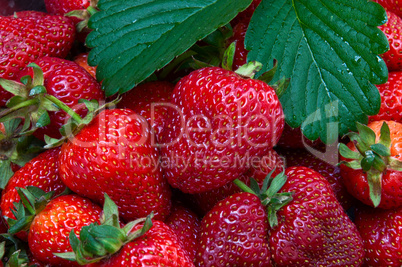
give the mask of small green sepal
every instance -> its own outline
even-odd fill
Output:
[[[262,69],[262,63],[255,61],[251,61],[238,68],[235,72],[239,75],[245,78],[248,78],[253,79],[256,73]]]
[[[367,175],[370,175],[370,179],[367,179],[368,181],[370,196],[370,198],[372,202],[374,207],[378,207],[381,201],[382,181],[382,173],[378,172],[373,172]]]
[[[258,79],[259,80],[261,80],[268,84],[272,81],[277,70],[278,64],[277,60],[274,59],[273,63],[273,67],[269,70],[263,73]]]
[[[222,60],[222,68],[226,69],[227,70],[233,70],[233,65],[235,53],[236,47],[236,42],[232,42],[229,46],[224,52]]]

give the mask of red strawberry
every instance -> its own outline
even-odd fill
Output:
[[[359,135],[354,133],[350,134],[351,138],[357,141],[352,141],[346,145],[341,144],[340,149],[341,154],[344,160],[341,166],[341,173],[346,187],[350,194],[367,205],[388,209],[398,207],[402,205],[402,174],[401,167],[402,124],[392,121],[375,121],[367,125],[358,125]]]
[[[243,77],[234,72],[215,67],[209,67],[194,71],[177,83],[172,96],[172,102],[179,110],[169,109],[166,117],[169,122],[162,134],[161,149],[166,177],[171,185],[187,193],[199,193],[218,188],[235,179],[247,170],[247,164],[252,157],[260,157],[266,154],[277,142],[282,132],[284,121],[283,110],[273,88],[261,81]]]
[[[78,102],[81,99],[90,100],[94,99],[98,101],[104,100],[104,94],[99,83],[86,71],[76,63],[71,61],[52,57],[45,57],[35,62],[42,70],[44,77],[44,85],[47,91],[47,94],[54,96],[58,99],[77,112],[82,116],[85,114],[84,106]],[[65,123],[69,117],[63,110],[49,114],[51,123],[44,127],[37,129],[34,134],[38,138],[42,139],[45,134],[53,138],[60,138],[59,128]],[[29,74],[33,77],[32,67],[22,72],[23,75],[29,70]]]
[[[286,169],[287,181],[279,192],[293,192],[293,200],[287,205],[278,211],[278,225],[270,230],[270,246],[275,266],[361,266],[364,258],[363,242],[355,226],[350,220],[337,200],[327,180],[317,172],[305,167],[291,167]]]
[[[248,26],[248,24],[241,22],[240,22],[233,27],[233,35],[227,41],[228,45],[229,45],[234,42],[236,43],[235,52],[233,60],[232,70],[236,70],[241,66],[247,63],[247,59],[248,51],[245,49],[244,44],[245,36]]]
[[[287,124],[285,124],[281,137],[278,142],[278,146],[280,147],[287,148],[299,148],[312,147],[316,147],[323,143],[318,139],[313,141],[312,141],[306,138],[303,134],[300,128],[293,128],[291,127]]]
[[[192,211],[179,203],[175,203],[172,208],[172,212],[166,220],[166,224],[174,231],[182,248],[186,250],[190,258],[194,260],[198,244],[198,239],[200,228],[200,220],[196,214]]]
[[[369,116],[369,122],[377,121],[382,120],[392,120],[398,122],[402,122],[402,72],[398,71],[399,72],[389,72],[388,80],[385,84],[377,85],[377,87],[381,96],[381,105],[380,110],[377,115]]]
[[[240,22],[244,23],[248,25],[251,18],[255,10],[261,2],[261,0],[253,0],[249,7],[248,7],[243,11],[238,14],[231,22],[232,25],[234,25]]]
[[[378,3],[384,7],[387,11],[390,11],[394,13],[400,17],[402,17],[402,5],[401,5],[399,0],[373,0],[373,1]]]
[[[96,71],[97,67],[91,66],[89,66],[88,61],[88,53],[81,53],[74,58],[74,62],[76,63],[87,71],[92,77],[96,79]]]
[[[79,194],[100,203],[104,200],[104,193],[108,194],[112,200],[116,202],[123,219],[128,220],[144,217],[153,210],[156,218],[164,219],[168,216],[170,209],[170,189],[163,177],[159,162],[159,154],[157,148],[151,146],[150,136],[151,132],[148,123],[140,116],[128,109],[115,109],[102,111],[97,117],[71,140],[62,146],[59,163],[59,171],[62,180],[70,189]]]
[[[132,110],[146,119],[155,133],[156,139],[157,141],[160,137],[161,133],[166,123],[165,118],[168,107],[164,103],[169,103],[174,87],[173,83],[162,81],[154,81],[142,84],[122,95],[122,100],[117,105],[118,108],[127,108]]]
[[[30,11],[32,12],[17,12],[15,16],[4,17],[0,17],[0,77],[15,80],[19,72],[30,63],[39,58],[45,56],[65,57],[68,53],[73,43],[75,36],[75,28],[71,19],[61,16],[57,16],[45,15],[45,13]],[[0,88],[0,107],[5,105],[11,94]]]
[[[48,150],[42,153],[27,163],[18,171],[11,178],[2,192],[0,207],[1,207],[2,215],[13,219],[17,219],[11,211],[14,207],[14,203],[20,202],[20,197],[17,192],[16,187],[25,188],[28,186],[35,186],[46,192],[54,191],[58,195],[66,189],[65,185],[60,179],[58,171],[58,157],[60,153],[60,148]],[[26,238],[25,234],[20,233],[19,238]]]
[[[402,264],[402,244],[401,240],[402,236],[402,208],[389,210],[375,209],[368,207],[362,207],[357,209],[355,223],[363,239],[365,251],[365,266],[370,266],[374,267],[379,266],[391,266],[400,267]]]
[[[29,248],[34,258],[41,262],[55,266],[81,266],[78,264],[55,256],[54,253],[73,252],[69,240],[69,235],[72,230],[79,235],[81,228],[95,222],[99,222],[100,216],[102,209],[87,199],[81,197],[76,195],[65,195],[56,198],[49,202],[43,210],[34,218],[29,231],[28,240]]]
[[[85,9],[89,7],[91,2],[90,0],[57,0],[59,1],[51,0],[45,0],[46,10],[47,10],[49,14],[56,15],[64,15],[72,11],[77,10]]]
[[[66,15],[72,18],[77,27],[77,40],[84,43],[88,33],[90,32],[90,29],[87,27],[89,19],[93,13],[96,9],[98,0],[45,0],[46,11],[47,10],[49,14],[56,15]]]
[[[88,101],[93,100],[102,101],[104,98],[104,94],[99,83],[84,69],[74,62],[68,60],[52,57],[44,57],[34,62],[37,65],[31,65],[20,72],[20,78],[30,76],[31,79],[26,85],[18,82],[13,82],[14,86],[17,86],[21,88],[16,94],[22,91],[27,92],[24,94],[19,94],[20,99],[18,103],[22,101],[29,101],[33,102],[32,106],[27,107],[23,106],[27,111],[16,110],[15,112],[20,115],[26,113],[31,116],[24,118],[27,120],[43,117],[43,112],[45,108],[48,115],[48,123],[44,124],[33,132],[35,137],[44,140],[44,134],[56,139],[61,137],[59,130],[61,126],[65,124],[70,117],[62,107],[62,105],[55,101],[60,101],[65,105],[67,109],[71,109],[82,117],[87,113],[86,106],[78,101],[82,99]],[[31,90],[34,86],[38,86],[38,80],[42,83],[44,91],[31,95]],[[33,127],[37,127],[39,119],[32,121]],[[54,110],[54,104],[62,108],[61,110]],[[7,83],[4,89],[12,88]],[[52,103],[46,103],[49,99],[51,97],[56,100],[49,100]],[[0,80],[4,84],[6,80]]]
[[[159,266],[182,267],[190,267],[194,266],[186,251],[180,245],[176,235],[169,226],[159,220],[151,221],[152,214],[146,217],[129,223],[122,227],[119,223],[119,216],[118,209],[114,202],[105,194],[105,203],[100,225],[96,224],[92,224],[81,229],[79,240],[74,234],[70,235],[70,242],[74,243],[73,249],[74,253],[74,257],[68,254],[58,254],[58,256],[92,267],[99,266]]]
[[[324,177],[325,177],[330,184],[338,200],[341,204],[344,209],[347,210],[352,207],[354,202],[354,198],[350,195],[343,183],[342,177],[340,173],[340,167],[336,166],[338,162],[338,154],[335,150],[335,155],[331,155],[325,154],[326,158],[319,158],[304,149],[278,149],[278,151],[281,155],[285,157],[286,167],[299,166],[303,166],[311,169],[319,173]]]
[[[380,56],[384,59],[389,71],[395,71],[402,70],[402,18],[397,16],[394,13],[387,11],[388,21],[384,25],[378,26],[385,34],[389,42],[390,50]]]
[[[267,175],[272,171],[274,171],[272,174],[273,178],[275,176],[284,170],[284,161],[274,150],[270,150],[264,157],[260,158],[255,158],[251,164],[252,164],[248,170],[237,179],[243,182],[249,186],[250,184],[250,178],[254,178],[259,184],[261,186]],[[219,188],[215,189],[202,193],[195,194],[191,195],[192,200],[195,204],[198,210],[200,210],[202,214],[206,213],[210,210],[220,201],[236,193],[242,192],[242,190],[232,182],[229,183]]]
[[[203,218],[201,226],[198,251],[196,257],[196,266],[204,267],[211,266],[272,266],[270,261],[271,255],[267,235],[269,228],[268,220],[266,211],[259,198],[255,195],[250,193],[243,192],[232,195],[217,203],[213,209]]]
[[[153,266],[188,267],[194,266],[186,251],[180,246],[175,233],[164,223],[160,221],[153,221],[153,225],[151,229],[147,231],[144,235],[124,246],[118,253],[103,261],[98,263],[87,265],[93,267],[97,266],[101,267],[118,266]],[[131,230],[135,231],[141,228],[141,223]]]

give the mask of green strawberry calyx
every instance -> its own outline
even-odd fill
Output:
[[[375,208],[381,203],[382,177],[383,173],[387,170],[391,170],[402,171],[402,162],[392,156],[390,151],[391,143],[390,132],[388,124],[385,121],[382,125],[378,142],[376,142],[376,136],[373,130],[364,124],[357,123],[357,127],[358,133],[354,132],[351,132],[346,135],[353,143],[357,151],[353,151],[346,145],[342,143],[339,144],[339,149],[340,155],[346,159],[340,162],[339,164],[343,164],[352,169],[361,170],[367,174],[367,178],[370,194],[370,198]]]
[[[29,75],[21,78],[21,82],[13,81],[0,78],[0,85],[7,91],[15,95],[7,103],[8,108],[0,112],[0,122],[4,122],[12,119],[19,118],[24,119],[24,124],[21,130],[21,135],[33,133],[37,128],[47,126],[50,122],[50,120],[48,111],[57,111],[61,109],[71,116],[75,120],[80,123],[82,120],[80,116],[60,100],[53,96],[48,94],[44,85],[44,75],[42,70],[36,63],[32,63],[27,66],[33,68],[33,78]]]
[[[47,93],[44,83],[44,75],[42,70],[36,63],[32,63],[27,66],[32,68],[34,73],[33,77],[28,75],[21,78],[21,82],[13,81],[0,78],[0,86],[15,95],[7,103],[7,109],[0,111],[0,122],[6,122],[17,119],[23,119],[24,122],[21,127],[18,127],[18,132],[15,132],[15,137],[28,136],[41,127],[44,127],[50,124],[49,112],[62,110],[70,116],[66,124],[59,129],[62,136],[60,139],[55,139],[45,135],[46,145],[43,147],[47,149],[59,146],[66,140],[80,131],[84,127],[91,122],[93,118],[103,110],[110,107],[114,107],[121,99],[121,96],[101,106],[96,100],[89,101],[81,98],[78,102],[84,104],[87,110],[87,115],[83,118],[63,102],[54,96]]]
[[[275,170],[272,170],[266,177],[263,182],[261,188],[258,183],[254,178],[250,178],[250,186],[248,186],[244,183],[238,179],[234,180],[234,183],[241,189],[246,192],[256,195],[261,201],[262,205],[266,207],[268,217],[268,221],[271,227],[274,227],[278,225],[277,213],[281,208],[285,206],[293,200],[292,196],[293,192],[285,192],[279,193],[279,191],[283,186],[286,183],[287,177],[284,172],[279,174],[274,177],[271,176]]]
[[[4,216],[9,226],[8,233],[11,234],[15,234],[21,231],[28,231],[31,224],[35,216],[44,209],[49,202],[53,199],[59,196],[69,194],[71,191],[67,189],[60,194],[54,197],[54,191],[46,192],[39,188],[34,186],[28,186],[25,188],[16,188],[17,192],[20,197],[20,201],[12,204],[15,206],[11,210],[16,219],[11,218]]]
[[[105,193],[105,199],[103,213],[100,220],[101,224],[93,223],[88,226],[82,227],[78,238],[73,230],[70,232],[69,237],[70,242],[73,252],[61,253],[53,253],[57,256],[68,260],[75,261],[82,265],[97,262],[108,257],[121,249],[126,244],[138,238],[146,233],[152,226],[152,222],[153,212],[145,218],[141,218],[130,222],[121,228],[120,225],[117,205]],[[136,231],[132,231],[134,227],[140,223],[144,223],[142,227]]]
[[[77,31],[80,32],[87,31],[89,32],[90,30],[88,26],[88,23],[91,16],[92,16],[99,11],[97,7],[98,3],[98,0],[91,0],[89,5],[87,9],[75,10],[71,11],[64,15],[71,17],[76,17],[80,19],[81,20],[76,26]]]

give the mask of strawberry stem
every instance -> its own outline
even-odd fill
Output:
[[[78,123],[82,123],[82,118],[74,111],[64,103],[55,97],[51,95],[47,95],[46,93],[45,98],[47,99],[56,105],[61,109],[67,113],[69,115]]]
[[[37,99],[32,99],[25,101],[18,104],[12,107],[1,112],[0,113],[0,117],[2,118],[11,113],[22,108],[29,106],[33,106],[38,104],[39,102],[39,100]]]

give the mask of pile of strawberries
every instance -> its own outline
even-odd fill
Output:
[[[96,8],[96,1],[83,0],[67,1],[46,0],[47,12],[24,11],[0,18],[0,158],[2,165],[1,179],[9,179],[1,194],[0,255],[5,266],[288,266],[402,266],[402,43],[402,9],[396,0],[376,0],[387,9],[388,22],[380,27],[389,40],[390,50],[382,56],[390,71],[388,83],[378,86],[382,101],[380,113],[369,118],[369,125],[357,124],[358,132],[352,132],[341,138],[339,144],[325,145],[319,140],[306,140],[299,129],[292,129],[285,123],[283,110],[277,94],[282,84],[270,85],[253,77],[262,66],[257,62],[247,63],[244,39],[251,16],[261,0],[256,0],[232,21],[233,34],[225,44],[236,44],[231,66],[236,70],[214,66],[190,70],[176,80],[146,81],[124,94],[106,97],[96,77],[96,68],[87,64],[88,52],[81,41],[85,39],[86,32],[77,32],[87,17],[86,9]],[[74,10],[81,10],[79,19],[63,15]],[[21,149],[31,153],[20,154]]]

